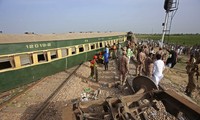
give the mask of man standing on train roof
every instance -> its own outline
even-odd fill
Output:
[[[109,57],[109,52],[108,54],[105,50],[104,52],[104,53],[103,57],[104,61],[105,70],[108,70]]]
[[[164,77],[163,72],[165,68],[165,64],[164,63],[162,59],[161,61],[161,55],[160,54],[156,54],[156,59],[157,59],[154,63],[153,70],[153,74],[152,78],[154,82],[157,86],[158,88],[158,85],[161,79]]]
[[[126,51],[123,51],[123,54],[119,60],[120,62],[119,68],[120,76],[120,83],[121,85],[125,85],[126,81],[127,74],[129,73],[129,66],[128,59],[126,55]]]
[[[96,60],[97,60],[97,56],[96,55],[92,58],[94,59],[90,61],[90,66],[91,70],[90,79],[93,80],[94,80],[95,76],[95,73],[97,65]]]

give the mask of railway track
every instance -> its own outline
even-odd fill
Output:
[[[72,73],[70,73],[70,74],[57,88],[46,100],[40,108],[33,116],[31,119],[32,120],[39,120],[39,119],[44,112],[50,105],[52,101],[60,91],[62,89],[66,82],[68,82],[68,81],[72,76],[72,75],[76,73],[76,71],[80,68],[82,64],[78,65],[78,66],[75,70],[74,69]]]
[[[36,117],[36,112],[41,111],[41,108],[45,106],[45,105],[42,104],[48,101],[46,100],[49,99],[53,96],[52,93],[57,90],[58,91],[59,91],[59,87],[58,86],[64,85],[64,83],[66,80],[67,84],[66,82],[65,84],[69,87],[65,88],[65,93],[70,87],[71,83],[73,83],[73,78],[75,83],[79,81],[76,81],[77,77],[73,76],[71,79],[70,75],[71,77],[75,71],[76,72],[79,68],[81,72],[84,66],[78,66],[77,70],[75,67],[67,70],[45,78],[40,82],[34,86],[30,89],[20,95],[11,101],[7,104],[2,107],[0,111],[1,120],[14,120],[12,119],[19,120],[23,120],[32,119],[35,115]],[[68,82],[66,78],[70,79],[70,82],[69,80]],[[83,85],[81,86],[85,87],[87,86]],[[88,74],[84,74],[87,76],[88,76]],[[80,91],[82,90],[80,86]],[[65,99],[70,96],[67,96]],[[65,102],[62,103],[66,104]],[[79,82],[81,81],[80,79]]]
[[[109,71],[104,71],[104,67],[99,67],[100,74],[99,75],[100,82],[98,83],[90,81],[86,83],[82,81],[89,80],[88,77],[90,73],[90,71],[89,62],[84,64],[70,77],[70,75],[74,69],[70,69],[54,75],[44,78],[43,80],[21,95],[14,99],[0,110],[0,115],[2,120],[11,120],[15,119],[16,120],[39,119],[45,120],[52,119],[62,119],[62,111],[63,107],[67,106],[73,102],[70,102],[76,99],[80,99],[80,96],[84,89],[85,88],[92,88],[90,89],[94,90],[97,88],[101,88],[101,95],[99,95],[99,98],[104,98],[110,96],[115,96],[122,93],[117,89],[113,88],[108,88],[108,83],[105,88],[105,82],[107,82],[111,83],[117,80],[115,80],[115,76],[117,76],[117,72],[115,64],[112,60],[109,67]],[[57,95],[51,99],[53,101],[46,103],[48,105],[43,105],[45,102],[57,88],[66,78],[67,77],[69,77],[69,79],[68,81],[63,87]],[[43,107],[46,106],[45,108]]]
[[[67,113],[65,108],[71,108],[68,110],[72,110],[73,104],[80,100],[82,94],[85,88],[90,88],[91,92],[97,90],[101,91],[97,98],[98,100],[103,99],[110,98],[114,99],[115,98],[120,98],[129,95],[133,95],[134,91],[130,89],[129,85],[133,83],[128,83],[122,91],[116,85],[118,82],[118,71],[116,68],[116,64],[113,60],[109,62],[109,70],[104,72],[104,66],[98,65],[99,77],[99,82],[94,82],[89,80],[88,77],[90,73],[89,62],[85,63],[78,68],[75,72],[73,72],[76,68],[71,69],[64,72],[59,73],[56,75],[50,76],[41,82],[39,88],[39,85],[35,86],[29,91],[21,95],[23,97],[19,97],[14,100],[3,109],[0,111],[0,115],[2,120],[28,120],[26,119],[33,120],[45,120],[54,119],[58,120],[65,119],[70,119],[69,116],[73,114],[73,112]],[[140,108],[137,112],[137,119],[145,120],[152,119],[150,120],[164,119],[177,120],[177,118],[166,112],[164,105],[159,101],[154,101],[159,110],[157,110],[153,107],[148,107],[149,103],[147,100],[141,100],[133,105],[136,107],[140,106]],[[135,69],[133,64],[130,64],[130,72],[133,73]],[[66,79],[67,82],[58,90],[58,86],[60,86]],[[127,76],[130,81],[134,76],[130,75],[132,76]],[[60,92],[55,93],[56,89]],[[137,94],[133,99],[138,96]],[[92,103],[93,100],[89,101]],[[114,85],[111,83],[116,83]],[[57,82],[54,80],[58,80]],[[84,82],[87,81],[87,83]]]

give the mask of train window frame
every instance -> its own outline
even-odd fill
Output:
[[[79,44],[78,49],[80,53],[85,51],[84,46],[85,45],[80,45]]]
[[[14,62],[14,58],[10,56],[6,56],[4,57],[0,57],[0,70],[11,69],[15,67]],[[4,65],[5,66],[2,65],[3,63]],[[3,67],[2,68],[2,66],[3,66]]]
[[[76,48],[74,45],[72,48],[71,46],[71,54],[73,55],[77,53]]]
[[[85,51],[89,51],[90,49],[90,48],[89,44],[85,44],[84,48],[85,46]]]
[[[101,48],[103,47],[103,43],[101,41],[99,44],[100,49]]]
[[[110,46],[114,45],[112,44],[112,40],[108,40],[110,41]]]
[[[33,58],[31,54],[21,54],[19,55],[20,59],[20,62],[21,66],[24,66],[33,64]],[[25,56],[25,58],[21,58],[24,57]],[[25,61],[26,61],[26,62],[22,62]],[[25,60],[24,61],[24,59],[25,59]],[[28,61],[29,62],[27,62],[27,61]]]
[[[61,51],[62,57],[65,57],[69,55],[69,49],[67,48],[62,48]]]
[[[104,41],[104,46],[106,47],[107,46],[108,48],[108,42],[106,41]]]
[[[58,58],[58,54],[57,50],[51,50],[50,53],[51,60],[57,59]]]
[[[95,42],[96,49],[100,48],[99,47],[98,41],[96,44]]]
[[[37,61],[38,61],[38,63],[42,63],[42,62],[48,62],[47,52],[39,52],[37,53]],[[40,56],[40,59],[39,59],[39,55],[43,55],[43,56]],[[45,59],[41,59],[41,57]],[[41,59],[41,60],[40,59]]]
[[[90,46],[91,50],[95,49],[95,43],[92,43]]]

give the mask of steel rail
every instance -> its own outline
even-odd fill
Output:
[[[57,88],[46,100],[45,102],[44,100],[44,103],[40,108],[33,116],[30,120],[39,120],[40,117],[49,105],[50,105],[51,101],[58,93],[65,84],[72,76],[81,66],[83,63],[82,62],[79,66],[78,64],[78,67],[64,80]]]

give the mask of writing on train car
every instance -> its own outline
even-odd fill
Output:
[[[104,38],[98,38],[98,40],[104,40]]]
[[[14,61],[13,57],[1,57],[0,60],[0,70],[11,68],[15,67],[14,66]]]
[[[85,42],[88,42],[90,40],[86,39]]]
[[[27,44],[26,47],[27,48],[29,49],[38,48],[51,47],[51,43],[44,43],[40,44]]]

